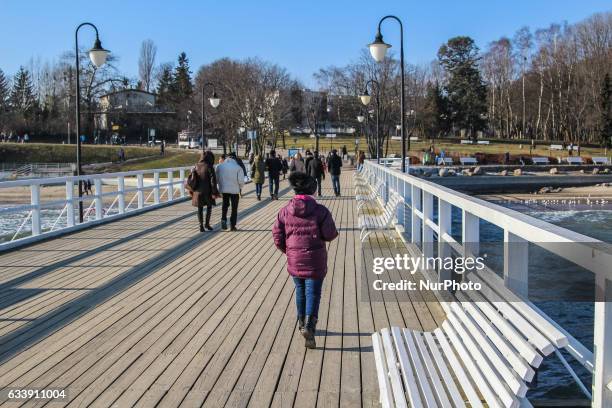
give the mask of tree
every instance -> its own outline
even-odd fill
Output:
[[[601,106],[602,110],[601,127],[601,144],[608,147],[611,145],[612,139],[612,86],[609,73],[605,73],[601,95]]]
[[[173,80],[173,84],[172,89],[179,101],[189,97],[190,97],[193,92],[193,86],[191,80],[191,73],[188,59],[185,52],[182,52],[178,58],[178,64],[175,69]]]
[[[11,107],[16,111],[24,115],[31,113],[36,104],[36,97],[33,90],[33,84],[29,73],[22,65],[19,70],[15,75],[13,83],[13,87],[10,98]]]
[[[142,89],[148,92],[153,88],[153,70],[154,70],[157,48],[153,41],[148,39],[141,44],[139,63],[139,77],[141,84],[141,89]]]
[[[2,70],[0,68],[0,113],[6,110],[10,94],[10,91],[8,82]]]
[[[438,81],[433,84],[429,83],[427,87],[427,91],[422,114],[423,126],[426,135],[430,135],[433,138],[437,137],[449,131],[448,118],[449,117],[447,108],[448,102],[443,93]]]
[[[438,52],[438,59],[448,76],[448,82],[445,88],[448,98],[452,123],[462,129],[466,129],[474,139],[478,131],[485,129],[487,107],[486,103],[487,91],[478,68],[478,48],[470,37],[453,37],[445,44],[441,46]]]

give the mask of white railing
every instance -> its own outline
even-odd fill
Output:
[[[181,200],[186,197],[184,181],[191,167],[171,168],[75,176],[30,179],[0,182],[0,198],[3,191],[24,189],[29,198],[26,202],[8,206],[0,204],[0,218],[10,215],[23,215],[23,219],[14,232],[10,231],[5,239],[0,245],[0,250],[10,248],[63,232],[66,232],[111,218],[123,216],[129,212],[153,208],[169,202]],[[78,197],[78,182],[85,184],[88,180],[92,185],[91,193]],[[44,210],[57,210],[59,214],[50,218],[43,225],[43,214]],[[78,223],[79,201],[83,203],[83,223]],[[66,190],[59,192],[63,185]]]
[[[404,238],[407,234],[411,243],[421,246],[425,256],[430,256],[437,236],[438,254],[448,252],[449,247],[461,254],[478,252],[474,248],[480,241],[480,218],[502,229],[504,238],[503,283],[517,294],[526,296],[529,281],[528,258],[528,244],[533,243],[595,274],[596,290],[595,299],[600,301],[595,301],[594,332],[594,354],[587,348],[529,301],[524,300],[536,311],[567,335],[569,343],[566,350],[593,375],[592,394],[593,406],[612,406],[612,254],[597,245],[603,243],[593,238],[562,228],[507,208],[469,196],[431,182],[367,160],[364,167],[370,183],[382,182],[382,202],[388,199],[390,189],[404,197],[405,207],[399,209],[397,215],[397,228]],[[454,205],[462,211],[461,244],[451,236],[451,210]],[[450,278],[443,269],[437,278],[441,280]],[[434,214],[434,198],[437,198],[437,220]],[[554,244],[576,243],[570,246]]]

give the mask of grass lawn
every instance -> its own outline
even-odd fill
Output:
[[[0,144],[0,161],[6,163],[74,163],[76,160],[76,145],[58,144],[46,144],[30,143],[26,144],[6,143]],[[82,164],[102,163],[116,161],[118,157],[119,146],[97,145],[88,145],[82,145]],[[126,146],[124,149],[127,159],[139,158],[151,156],[159,154],[159,148],[137,147]]]
[[[164,156],[159,156],[159,152],[157,152],[157,156],[146,158],[132,162],[127,162],[122,164],[116,163],[101,167],[97,167],[94,172],[96,173],[121,172],[143,170],[179,167],[192,166],[196,163],[199,158],[200,152],[196,150],[191,151],[174,149],[167,149]],[[162,179],[166,177],[166,172],[159,175]],[[178,172],[174,175],[178,177]]]
[[[461,157],[472,156],[477,153],[496,155],[502,155],[507,152],[514,156],[529,156],[529,144],[506,143],[489,138],[490,145],[477,145],[461,144],[454,140],[445,140],[435,139],[434,145],[437,152],[444,150],[446,154]],[[329,139],[321,137],[319,141],[319,150],[326,152],[333,148],[340,150],[344,144],[349,152],[355,152],[355,137]],[[567,157],[567,151],[549,150],[550,143],[545,145],[536,145],[533,155],[549,157]],[[286,138],[286,148],[299,147],[314,150],[315,144],[315,138],[298,138],[296,144],[293,138]],[[423,150],[428,149],[431,143],[430,139],[410,142],[410,155],[419,157]],[[581,147],[581,156],[589,157],[594,156],[606,156],[606,152],[603,148]],[[383,155],[386,150],[390,154],[401,155],[401,140],[390,140],[387,149],[386,143],[383,149]],[[359,138],[359,150],[367,151],[367,144],[365,138]]]

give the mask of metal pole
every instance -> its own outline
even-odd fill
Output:
[[[405,124],[405,115],[404,111],[405,101],[404,64],[403,25],[401,21],[397,16],[391,15],[387,15],[380,20],[378,26],[378,33],[381,34],[381,26],[383,21],[388,18],[394,19],[399,23],[400,29],[400,58],[401,80],[401,97],[400,101],[401,119],[401,134],[402,156],[401,171],[406,173],[406,166],[405,164],[407,151],[406,148],[410,150],[410,140],[406,141]]]
[[[75,31],[75,51],[76,73],[76,121],[75,125],[76,129],[77,147],[76,157],[77,163],[76,168],[77,176],[80,176],[82,171],[81,164],[81,160],[80,115],[80,77],[79,73],[80,69],[79,59],[78,34],[80,28],[86,25],[90,26],[95,30],[96,40],[98,37],[98,30],[96,26],[91,23],[86,22],[79,25]],[[79,208],[79,222],[83,223],[83,206],[82,197],[83,195],[82,180],[78,179],[78,186]]]
[[[205,151],[204,131],[205,121],[204,116],[205,112],[204,95],[204,85],[201,89],[201,111],[202,109],[201,122],[202,142],[202,153],[206,152]]]
[[[380,90],[378,84],[377,87],[376,95],[377,115],[376,122],[377,134],[376,138],[377,142],[377,163],[380,164],[380,152],[381,148],[380,137],[380,127],[379,123],[380,113],[380,96],[379,92]]]

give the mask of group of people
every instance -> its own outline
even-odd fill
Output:
[[[0,141],[3,143],[9,143],[13,142],[20,143],[27,143],[30,141],[30,137],[27,132],[23,136],[21,135],[13,135],[13,133],[5,134],[7,133],[3,132],[1,133],[0,134]]]

